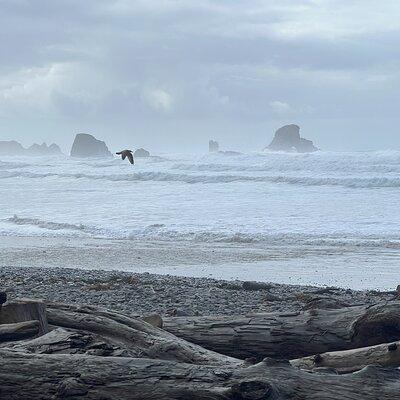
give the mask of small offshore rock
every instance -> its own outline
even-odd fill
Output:
[[[138,148],[134,153],[134,157],[137,158],[146,158],[150,157],[150,152],[142,148]]]

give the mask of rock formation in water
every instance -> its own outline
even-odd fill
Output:
[[[219,149],[219,144],[218,142],[213,140],[209,140],[209,152],[217,152]]]
[[[0,141],[0,155],[17,156],[38,156],[57,155],[62,154],[61,150],[58,145],[54,144],[49,146],[45,143],[39,145],[35,143],[28,148],[24,148],[19,142],[15,141]]]
[[[150,152],[142,148],[138,148],[134,153],[134,157],[137,158],[145,158],[150,157]]]
[[[313,152],[318,150],[318,148],[314,146],[313,141],[305,139],[300,136],[300,126],[293,124],[289,124],[291,125],[286,125],[278,129],[275,134],[274,138],[271,143],[266,149],[277,151],[295,152],[304,153]]]
[[[97,139],[93,136],[89,134],[80,133],[76,135],[71,151],[71,157],[78,157],[82,158],[91,157],[113,157],[107,146],[104,142]]]
[[[6,155],[13,156],[24,155],[24,154],[26,150],[21,144],[16,141],[0,141],[0,155],[8,156]]]
[[[49,146],[45,143],[44,142],[41,146],[35,143],[32,145],[26,150],[28,155],[34,156],[38,156],[55,155],[62,154],[60,147],[54,143]]]

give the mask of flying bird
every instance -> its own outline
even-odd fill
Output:
[[[132,152],[132,150],[124,150],[116,153],[117,155],[121,155],[123,161],[124,160],[126,159],[124,158],[128,158],[129,162],[133,165],[134,164],[134,160]]]

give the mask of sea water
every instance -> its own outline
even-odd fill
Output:
[[[303,260],[307,254],[313,254],[313,263],[320,265],[326,263],[332,251],[347,254],[349,265],[353,267],[358,258],[363,262],[371,262],[375,268],[382,268],[388,263],[393,266],[400,261],[400,151],[380,151],[376,152],[318,152],[310,154],[293,154],[268,152],[232,155],[217,153],[202,155],[166,154],[145,159],[137,159],[134,166],[119,159],[73,159],[65,156],[59,157],[0,158],[0,236],[21,236],[90,237],[148,241],[202,243],[225,243],[232,246],[254,245],[277,249],[277,258],[284,260],[286,250],[292,264],[294,259]],[[292,256],[294,247],[299,257]]]

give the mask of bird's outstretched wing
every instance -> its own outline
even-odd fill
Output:
[[[126,153],[122,153],[121,157],[122,155],[122,160],[125,160],[126,156]]]
[[[131,152],[128,152],[127,155],[129,161],[132,165],[134,164],[134,160],[133,156]]]

